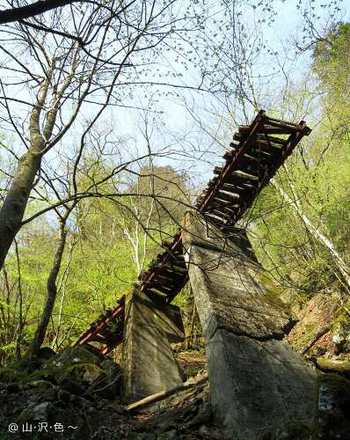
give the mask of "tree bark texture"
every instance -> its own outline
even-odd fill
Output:
[[[54,307],[57,294],[57,286],[56,284],[58,275],[61,267],[62,259],[66,242],[67,232],[65,228],[65,220],[62,220],[60,226],[60,235],[54,258],[53,264],[47,282],[47,294],[45,306],[31,346],[30,352],[32,355],[36,355],[44,341],[47,329]]]
[[[21,228],[23,219],[29,196],[34,184],[36,175],[40,169],[42,156],[49,150],[49,139],[51,138],[58,111],[59,101],[67,85],[64,84],[53,107],[48,113],[42,131],[41,128],[41,115],[43,107],[47,99],[48,92],[54,68],[54,63],[52,63],[48,72],[46,79],[42,81],[38,91],[36,103],[31,111],[29,125],[30,143],[29,148],[25,154],[19,159],[18,165],[5,199],[0,211],[0,269],[2,268],[6,257],[19,229]]]
[[[41,156],[29,151],[20,158],[17,169],[9,190],[0,211],[0,269],[3,266],[5,258],[14,239],[21,226],[22,221],[29,196],[36,174],[40,167]]]
[[[0,24],[3,24],[18,21],[39,15],[50,10],[65,6],[73,3],[78,0],[46,0],[44,1],[40,0],[31,4],[20,7],[11,8],[0,11]]]

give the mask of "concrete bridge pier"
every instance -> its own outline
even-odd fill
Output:
[[[136,401],[154,393],[169,389],[183,383],[180,368],[174,356],[169,342],[180,342],[184,340],[184,330],[181,315],[178,307],[173,305],[165,305],[157,304],[151,300],[143,293],[135,289],[132,294],[127,297],[125,308],[125,321],[122,363],[124,390],[124,401],[129,402]]]
[[[264,288],[263,273],[253,254],[246,236],[239,229],[233,240],[226,240],[218,229],[206,223],[201,217],[188,213],[185,218],[183,235],[183,244],[185,249],[190,281],[206,341],[211,399],[214,416],[230,438],[237,440],[275,440],[286,439],[311,440],[316,436],[318,387],[315,373],[291,347],[282,340],[291,322],[282,305]]]

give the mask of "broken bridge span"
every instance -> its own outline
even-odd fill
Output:
[[[186,215],[182,229],[175,234],[171,242],[162,243],[163,250],[140,276],[132,293],[122,297],[115,308],[104,313],[82,334],[76,343],[106,355],[123,341],[124,392],[126,400],[132,401],[177,385],[182,379],[169,343],[182,340],[184,336],[180,312],[171,302],[189,280],[191,285],[206,341],[211,399],[215,417],[228,433],[238,439],[251,440],[263,439],[282,431],[291,432],[296,429],[304,430],[294,438],[303,438],[314,429],[316,414],[317,387],[314,373],[304,362],[282,339],[291,322],[283,309],[268,297],[260,276],[262,270],[256,259],[244,230],[237,228],[236,223],[252,205],[259,193],[269,182],[303,137],[311,132],[304,121],[295,124],[269,117],[261,110],[250,125],[240,127],[224,156],[225,164],[214,169],[215,175],[198,199],[194,210]]]

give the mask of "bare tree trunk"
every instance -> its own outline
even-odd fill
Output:
[[[19,321],[17,326],[16,345],[16,359],[19,360],[21,359],[21,346],[23,330],[24,326],[23,313],[23,301],[22,282],[21,269],[19,253],[17,241],[15,239],[15,247],[17,264],[18,280],[18,295],[17,293],[19,304]],[[17,304],[17,298],[16,301]]]
[[[63,310],[66,293],[66,285],[69,274],[72,261],[73,257],[73,251],[77,241],[73,240],[70,247],[68,261],[62,277],[60,287],[59,285],[58,291],[62,290],[62,293],[59,307],[58,316],[58,320],[56,333],[53,341],[52,342],[51,347],[56,351],[62,343],[58,341],[60,337],[61,325],[62,327]],[[66,330],[64,335],[66,338],[67,332]]]
[[[41,166],[41,158],[44,152],[46,143],[45,139],[41,133],[40,126],[40,118],[43,106],[47,98],[49,85],[52,77],[53,65],[51,65],[46,78],[41,84],[37,96],[37,100],[30,115],[29,129],[30,137],[30,146],[28,150],[20,159],[9,190],[0,211],[0,269],[3,267],[4,261],[17,233],[21,227],[24,214],[30,193],[32,189],[35,177]],[[53,124],[56,118],[56,114],[53,110],[45,125],[45,133],[47,141],[51,137]]]
[[[76,65],[74,59],[72,65],[72,71],[63,83],[62,87],[56,90],[50,110],[46,113],[44,123],[41,122],[43,108],[48,98],[48,93],[55,67],[55,60],[51,61],[47,72],[46,78],[42,81],[38,91],[36,101],[31,112],[29,124],[30,144],[28,151],[20,158],[18,165],[9,190],[0,211],[0,269],[2,268],[9,249],[14,240],[17,233],[21,227],[24,214],[30,193],[33,187],[36,175],[40,169],[42,156],[51,149],[52,145],[48,142],[52,136],[60,103],[65,91],[72,80]]]
[[[197,338],[195,334],[195,330],[196,314],[197,313],[195,303],[193,297],[193,304],[191,320],[190,340],[190,347],[188,348],[192,348],[196,345],[197,339]]]
[[[61,267],[62,259],[66,242],[67,233],[65,226],[67,216],[61,219],[59,241],[56,250],[52,267],[47,282],[47,296],[45,306],[41,316],[41,319],[32,342],[30,350],[30,355],[36,355],[38,352],[44,340],[49,321],[51,317],[53,310],[57,294],[57,289],[56,282]]]
[[[192,305],[191,311],[191,315],[189,325],[190,323],[190,329],[188,334],[187,334],[185,347],[186,349],[193,348],[194,334],[194,328],[196,311],[192,288],[190,287],[189,297],[190,297]]]
[[[9,190],[0,211],[0,269],[3,267],[4,261],[11,245],[15,237],[21,226],[22,221],[29,196],[36,174],[39,169],[41,160],[41,156],[34,153],[29,151],[22,156],[20,160],[14,177]]]
[[[347,266],[345,262],[340,255],[336,249],[332,241],[317,228],[312,222],[305,214],[300,204],[296,199],[294,200],[279,186],[274,179],[272,182],[273,185],[281,195],[284,200],[295,210],[301,219],[312,236],[325,247],[326,247],[333,259],[335,263],[337,268],[341,274],[348,288],[350,288],[350,274]]]

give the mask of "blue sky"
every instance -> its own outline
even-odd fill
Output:
[[[211,174],[212,166],[219,162],[225,147],[229,145],[236,123],[244,122],[240,104],[233,100],[227,104],[204,93],[189,92],[181,93],[182,97],[158,95],[156,87],[144,86],[137,89],[134,98],[124,103],[147,107],[152,95],[154,112],[148,116],[153,125],[151,142],[154,150],[158,151],[166,147],[170,153],[168,157],[157,160],[159,164],[169,163],[190,173],[196,183],[206,181]],[[259,34],[273,54],[269,54],[265,51],[258,57],[252,71],[254,77],[260,74],[265,78],[260,82],[256,81],[256,91],[258,95],[259,105],[269,111],[281,111],[280,99],[285,83],[285,76],[281,68],[288,74],[289,84],[295,87],[307,77],[310,60],[310,52],[295,56],[294,40],[302,38],[304,23],[301,12],[312,5],[316,16],[312,21],[318,29],[322,29],[328,21],[329,11],[320,7],[327,0],[302,0],[302,9],[297,9],[298,0],[275,0],[271,2],[267,0],[236,0],[242,14],[240,20],[246,24],[245,32],[249,34],[246,40],[253,39],[256,26],[260,27]],[[114,129],[113,138],[117,140],[121,138],[126,142],[120,148],[123,155],[136,156],[145,152],[145,141],[142,135],[142,115],[139,111],[123,108],[117,109],[113,108],[108,112],[100,125],[101,130],[106,127]],[[194,85],[198,83],[199,76],[197,68],[191,67],[187,70],[178,63],[173,54],[167,54],[156,60],[162,62],[164,73],[170,68],[184,75],[173,80],[179,84]],[[262,12],[262,7],[253,8],[254,4],[265,3],[265,8],[272,4],[277,14],[273,23],[268,25],[258,21],[270,17],[269,11]],[[349,20],[350,0],[342,0],[341,4],[343,9],[334,20]],[[61,150],[67,151],[79,134],[79,125],[76,130],[66,137],[61,146]],[[60,155],[60,149],[56,148],[45,160],[56,163]],[[220,14],[219,1],[205,0],[208,4],[215,6]],[[294,115],[298,120],[304,117],[303,108]],[[215,25],[213,21],[208,27],[207,32],[215,31]],[[88,117],[92,107],[85,109],[84,117]],[[188,0],[182,0],[183,7],[192,2]],[[151,79],[156,75],[152,70]],[[144,91],[148,97],[144,98]]]

